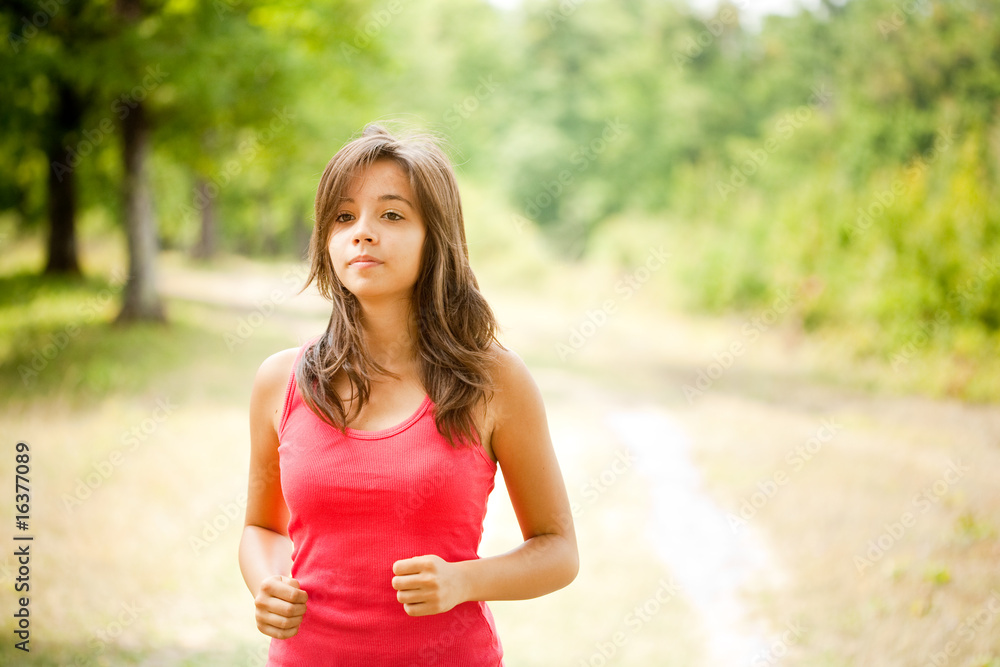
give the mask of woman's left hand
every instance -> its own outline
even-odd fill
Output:
[[[461,567],[454,563],[450,563],[435,555],[425,555],[397,561],[393,564],[392,586],[397,592],[397,599],[402,605],[409,616],[424,616],[446,612],[464,601],[465,586],[462,577]]]

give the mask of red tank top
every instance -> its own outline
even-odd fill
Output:
[[[289,513],[288,534],[293,544],[291,575],[308,594],[307,610],[295,637],[270,640],[268,667],[404,667],[428,665],[491,667],[502,665],[502,649],[490,611],[484,602],[466,602],[443,614],[411,618],[404,611],[391,584],[394,561],[432,553],[449,562],[476,559],[489,494],[494,486],[496,465],[479,445],[452,447],[436,429],[429,395],[406,421],[381,431],[362,431],[348,428],[344,434],[322,421],[303,402],[293,371],[287,386],[279,434],[280,482]]]

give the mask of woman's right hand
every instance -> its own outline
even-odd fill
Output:
[[[300,589],[298,581],[290,577],[278,575],[272,575],[263,580],[255,600],[255,616],[258,630],[268,636],[280,639],[286,639],[296,634],[306,609],[307,593]]]

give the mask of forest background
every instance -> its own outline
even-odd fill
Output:
[[[987,380],[999,357],[1000,293],[997,189],[1000,158],[999,3],[990,0],[824,3],[784,15],[742,17],[739,4],[721,4],[708,14],[675,2],[527,2],[506,8],[482,2],[378,3],[174,2],[7,4],[0,18],[9,37],[4,55],[0,200],[5,236],[52,233],[46,265],[50,274],[82,268],[75,239],[129,230],[136,266],[153,265],[155,246],[210,257],[219,250],[244,254],[301,256],[309,231],[315,186],[326,159],[368,121],[393,119],[443,136],[467,186],[495,199],[493,227],[507,253],[523,230],[537,230],[561,258],[633,268],[643,262],[649,246],[676,249],[648,291],[660,289],[665,305],[712,312],[759,309],[786,293],[805,332],[835,332],[858,357],[898,370],[915,358],[931,358],[930,371],[912,379],[923,391],[976,399],[996,398],[998,384]],[[127,316],[158,317],[161,308],[145,272],[136,270],[125,298]]]

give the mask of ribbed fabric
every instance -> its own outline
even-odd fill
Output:
[[[404,667],[428,665],[491,667],[502,665],[502,649],[490,611],[484,602],[465,602],[446,613],[412,618],[404,611],[391,584],[394,561],[432,553],[450,562],[477,559],[488,495],[493,490],[496,466],[479,446],[454,448],[436,430],[430,396],[404,423],[376,432],[347,429],[345,434],[323,422],[303,403],[293,372],[288,383],[279,434],[279,456],[282,491],[290,513],[288,533],[293,543],[291,574],[308,594],[307,610],[296,635],[286,640],[271,639],[268,667]]]

